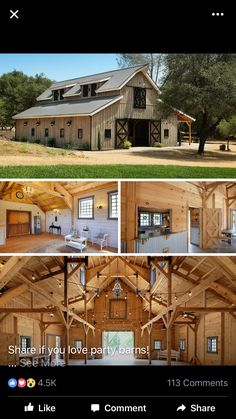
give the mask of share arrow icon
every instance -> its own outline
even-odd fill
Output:
[[[186,408],[187,407],[183,404],[179,406],[178,407],[176,410],[177,411],[182,411],[183,412]]]

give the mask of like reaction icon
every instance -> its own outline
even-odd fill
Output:
[[[17,380],[14,378],[10,378],[8,381],[8,386],[11,388],[15,388],[17,385]]]
[[[33,407],[32,403],[27,404],[29,405],[24,406],[24,411],[27,412],[33,412],[34,408],[34,405]]]

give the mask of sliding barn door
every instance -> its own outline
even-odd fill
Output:
[[[128,119],[117,119],[116,122],[116,148],[123,148],[124,141],[129,139],[128,138],[129,133],[128,130]]]
[[[219,239],[221,235],[222,217],[222,213],[221,209],[213,209],[203,208],[202,211],[202,248],[206,249],[209,248],[215,248],[219,246]]]
[[[161,142],[161,121],[159,120],[150,120],[150,146],[152,146],[157,142]]]
[[[26,211],[14,211],[8,210],[7,213],[7,237],[12,237],[31,234],[31,213]]]

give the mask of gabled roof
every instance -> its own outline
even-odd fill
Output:
[[[30,108],[14,116],[13,119],[33,118],[42,117],[50,117],[73,116],[79,115],[82,116],[91,116],[95,114],[105,108],[120,100],[123,96],[108,96],[110,97],[100,96],[102,97],[89,98],[78,100],[47,103],[38,104],[38,105]]]
[[[79,95],[81,90],[80,87],[82,85],[95,83],[104,82],[96,91],[98,93],[104,93],[104,92],[120,90],[134,75],[140,71],[147,72],[148,68],[148,64],[142,65],[144,64],[131,67],[100,73],[77,78],[58,82],[54,83],[44,92],[36,99],[39,101],[50,100],[52,97],[52,91],[55,90],[64,88],[70,88],[64,95],[65,98],[73,96]],[[159,89],[149,76],[147,77],[155,89],[159,92]]]

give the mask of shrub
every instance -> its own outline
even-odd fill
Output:
[[[34,142],[37,144],[40,144],[41,142],[41,140],[40,139],[36,139]]]
[[[72,149],[73,147],[72,143],[69,142],[65,144],[64,147],[66,149]]]
[[[56,139],[54,138],[49,138],[47,142],[47,146],[50,147],[56,147]]]
[[[97,147],[99,151],[100,151],[102,147],[101,140],[101,134],[99,130],[98,133],[98,138]]]
[[[78,150],[90,150],[90,146],[88,142],[87,142],[80,144],[80,146],[78,148]]]
[[[27,138],[23,137],[19,140],[22,142],[27,142]]]
[[[154,147],[162,147],[162,144],[159,142],[155,142],[154,145]]]
[[[123,144],[123,148],[126,149],[130,149],[132,145],[132,144],[129,140],[125,140]]]

